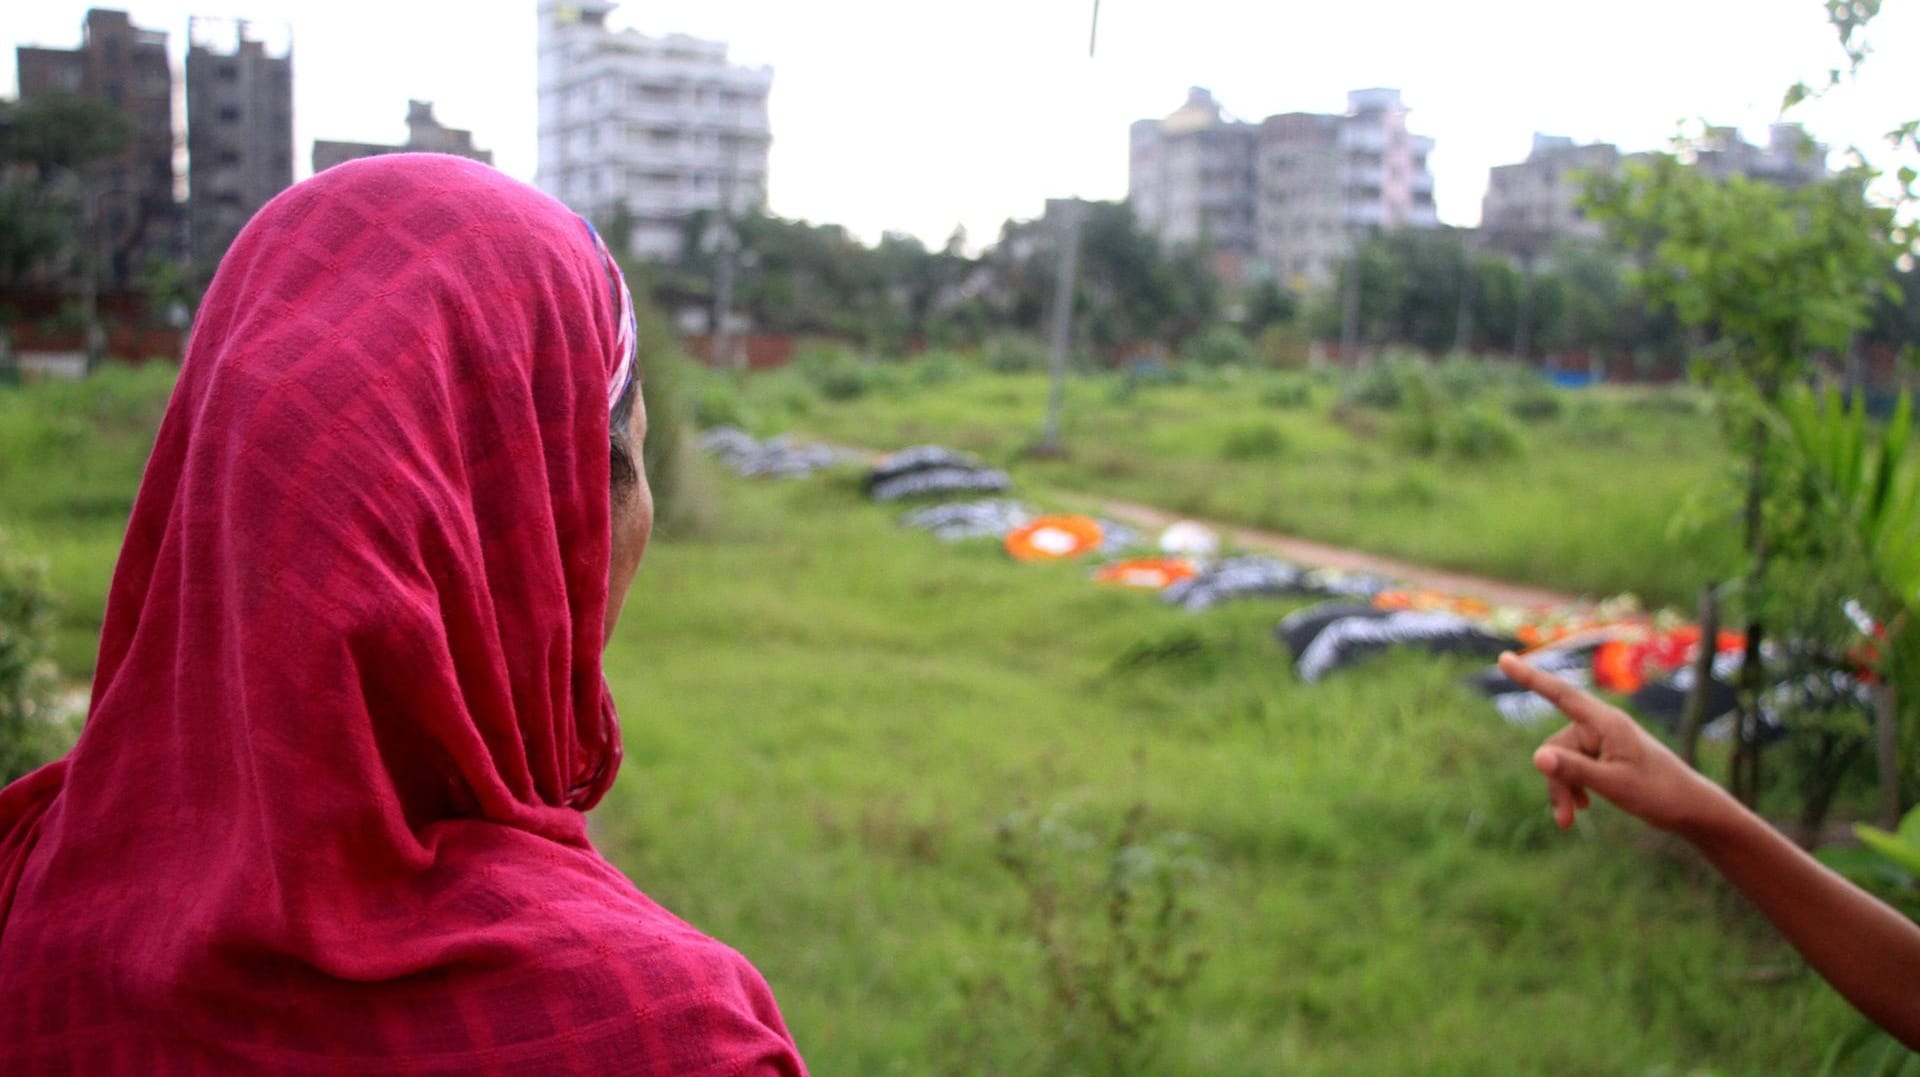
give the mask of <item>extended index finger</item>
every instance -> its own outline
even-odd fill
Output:
[[[1611,722],[1614,709],[1576,686],[1552,674],[1533,667],[1512,652],[1501,654],[1498,661],[1500,669],[1517,684],[1539,694],[1577,724],[1589,726],[1600,726]]]

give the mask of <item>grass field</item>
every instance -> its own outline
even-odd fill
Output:
[[[1305,687],[1267,634],[1286,604],[1243,604],[1196,616],[1088,583],[1083,566],[1016,566],[990,545],[943,546],[861,500],[850,475],[786,483],[721,482],[718,521],[705,533],[655,543],[607,659],[626,730],[627,764],[593,825],[605,853],[655,898],[749,955],[768,977],[816,1073],[1129,1073],[1805,1073],[1852,1017],[1755,917],[1683,853],[1606,809],[1572,835],[1554,831],[1526,755],[1536,736],[1507,727],[1458,682],[1468,666],[1406,656]],[[89,384],[0,393],[0,521],[17,547],[48,558],[68,600],[62,660],[84,653],[166,374],[113,372]],[[1163,942],[1171,959],[1205,955],[1184,991],[1159,991],[1137,973]],[[865,441],[888,439],[909,399],[877,402]],[[1029,382],[981,377],[967,393],[1028,393]],[[1100,1000],[1141,1021],[1137,1036],[1115,1035]],[[836,405],[816,415],[855,430],[857,410]],[[1112,924],[1143,949],[1129,958]]]
[[[1335,373],[1204,372],[1182,384],[1139,383],[1115,373],[1080,374],[1069,382],[1064,457],[1022,460],[1040,427],[1047,387],[1042,375],[994,374],[939,360],[869,366],[868,391],[837,403],[809,390],[806,368],[752,377],[738,385],[710,378],[708,412],[735,413],[761,434],[794,431],[880,448],[930,441],[974,451],[999,464],[1017,462],[1027,488],[1097,492],[1213,519],[1271,529],[1422,563],[1598,597],[1631,591],[1649,602],[1692,610],[1702,583],[1731,575],[1737,562],[1736,501],[1723,498],[1721,523],[1675,534],[1676,517],[1710,518],[1715,506],[1698,492],[1725,489],[1726,456],[1714,422],[1690,390],[1598,389],[1565,394],[1510,376],[1462,388],[1463,401],[1446,397],[1444,378],[1435,407],[1440,426],[1463,414],[1499,427],[1517,439],[1509,451],[1473,454],[1410,448],[1411,408],[1336,407],[1344,386]],[[1554,413],[1523,421],[1503,414],[1516,403],[1544,400]]]

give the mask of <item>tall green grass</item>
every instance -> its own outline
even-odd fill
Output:
[[[1536,736],[1506,727],[1460,683],[1467,666],[1413,656],[1388,659],[1310,687],[1296,683],[1268,631],[1287,603],[1249,603],[1194,616],[1088,582],[1083,565],[1016,566],[990,544],[948,546],[899,527],[844,475],[799,482],[723,482],[717,518],[699,535],[654,544],[606,662],[626,733],[627,764],[593,824],[596,841],[645,891],[750,956],[766,974],[817,1073],[1099,1073],[1109,1061],[1047,988],[1046,961],[1061,948],[1035,935],[1030,890],[1000,861],[1008,819],[1067,820],[1041,854],[1061,877],[1101,880],[1119,863],[1100,839],[1141,810],[1137,850],[1183,849],[1196,869],[1178,883],[1193,920],[1181,940],[1207,959],[1134,1056],[1136,1072],[1194,1074],[1804,1072],[1850,1019],[1843,1004],[1689,857],[1603,807],[1575,834],[1555,833],[1526,755]],[[168,378],[156,369],[0,395],[0,520],[25,552],[48,557],[67,594],[66,649],[83,654]],[[1017,437],[1033,385],[1020,380],[960,378],[915,406],[979,419],[999,399],[1009,413],[972,447],[993,450]],[[1192,461],[1218,458],[1222,431],[1182,426],[1175,403],[1223,399],[1226,388],[1178,387],[1143,394],[1167,423],[1133,436],[1170,438]],[[1055,923],[1084,957],[1111,913],[1095,891],[1062,889]],[[1311,447],[1313,430],[1260,410],[1287,432],[1276,460]],[[870,438],[906,441],[905,418],[880,417]],[[1454,487],[1438,467],[1424,477],[1436,491]]]
[[[0,522],[16,549],[46,560],[50,583],[59,595],[53,658],[66,675],[84,680],[93,668],[106,593],[131,506],[178,368],[158,362],[135,367],[110,365],[83,382],[55,381],[15,388],[0,388]]]
[[[1191,941],[1210,957],[1172,1014],[1146,1072],[1209,1074],[1408,1072],[1495,1073],[1795,1072],[1847,1023],[1843,1005],[1688,857],[1603,808],[1596,823],[1567,836],[1554,831],[1527,756],[1536,736],[1507,727],[1459,682],[1466,666],[1406,655],[1309,687],[1296,683],[1268,631],[1285,604],[1232,605],[1198,617],[1089,583],[1081,566],[1015,566],[990,544],[950,547],[894,526],[892,513],[863,504],[846,480],[727,486],[726,519],[707,540],[652,550],[608,663],[629,739],[626,771],[596,823],[603,847],[655,897],[744,950],[766,972],[815,1070],[866,1074],[1098,1072],[1097,1058],[1060,1052],[1066,1033],[1041,988],[1046,950],[1028,931],[1023,889],[995,860],[996,828],[1011,812],[1062,809],[1093,831],[1142,804],[1151,837],[1185,836],[1207,868],[1188,892],[1198,916]],[[996,974],[1013,985],[1012,1000],[983,1000],[975,985]],[[1073,909],[1092,931],[1105,910],[1092,902]]]

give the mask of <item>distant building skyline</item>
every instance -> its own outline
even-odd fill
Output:
[[[941,246],[960,224],[975,252],[1010,218],[1034,218],[1048,194],[1116,200],[1126,191],[1127,154],[1113,133],[1141,116],[1160,115],[1194,83],[1206,84],[1224,101],[1280,104],[1319,114],[1341,111],[1342,85],[1399,85],[1415,91],[1418,128],[1442,141],[1430,162],[1441,221],[1468,226],[1479,220],[1489,168],[1522,159],[1536,129],[1627,147],[1662,148],[1680,127],[1698,132],[1698,116],[1738,125],[1747,140],[1764,144],[1787,84],[1820,75],[1841,59],[1821,7],[1801,0],[1697,0],[1658,8],[1663,34],[1645,35],[1643,17],[1596,21],[1548,4],[1509,9],[1507,0],[1464,0],[1456,6],[1382,0],[1369,15],[1397,28],[1357,54],[1323,47],[1346,32],[1356,13],[1337,7],[1286,9],[1197,0],[1178,5],[1109,5],[1102,15],[1097,58],[1087,59],[1087,11],[990,0],[934,14],[877,0],[830,0],[824,7],[784,5],[767,0],[654,0],[616,10],[608,25],[726,41],[736,62],[779,65],[782,81],[770,114],[782,137],[769,151],[768,210],[790,218],[836,222],[869,244],[892,230]],[[444,7],[357,0],[249,0],[228,9],[264,26],[286,26],[299,41],[300,67],[294,86],[295,179],[307,174],[315,137],[377,143],[403,141],[398,101],[430,98],[449,127],[471,129],[505,173],[533,182],[537,165],[536,3],[521,0],[462,12],[460,49],[421,49],[448,31]],[[1891,154],[1880,135],[1908,117],[1920,95],[1920,7],[1888,5],[1870,28],[1876,54],[1854,80],[1790,113],[1836,150],[1859,145],[1884,168],[1920,163],[1920,153]],[[16,5],[0,23],[0,45],[69,47],[88,5],[71,0]],[[202,0],[125,0],[135,25],[167,30],[176,80],[183,69],[188,17],[210,10]],[[185,145],[176,148],[176,192],[186,194]],[[14,91],[13,72],[0,69],[0,96]],[[982,58],[991,56],[993,78],[980,78]],[[1743,28],[1737,45],[1724,34],[1734,24]],[[1574,39],[1580,49],[1542,47]]]
[[[1535,133],[1531,152],[1524,161],[1492,167],[1483,201],[1480,231],[1491,248],[1523,258],[1539,257],[1561,239],[1597,240],[1605,233],[1601,225],[1587,217],[1581,205],[1588,176],[1613,175],[1631,163],[1650,156],[1651,151],[1624,152],[1612,143],[1577,144],[1572,138]],[[1768,182],[1797,185],[1815,181],[1827,175],[1827,148],[1811,140],[1799,124],[1774,124],[1764,146],[1746,142],[1735,128],[1709,125],[1688,160],[1691,166],[1722,180],[1737,175]]]
[[[407,152],[427,152],[457,155],[491,165],[494,159],[491,151],[476,148],[471,131],[446,127],[435,117],[433,101],[408,100],[406,117],[408,136],[403,143],[395,144],[330,140],[314,140],[312,154],[312,166],[315,173],[355,159]]]
[[[1208,242],[1224,276],[1231,280],[1270,277],[1297,289],[1326,282],[1357,236],[1376,230],[1435,227],[1434,181],[1427,162],[1435,140],[1408,131],[1407,110],[1398,89],[1375,88],[1350,91],[1346,113],[1279,112],[1257,123],[1231,118],[1207,89],[1194,86],[1183,106],[1161,120],[1137,120],[1129,128],[1129,198],[1143,227],[1168,244]]]

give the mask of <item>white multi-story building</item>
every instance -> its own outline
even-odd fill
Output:
[[[1437,227],[1428,157],[1434,142],[1407,131],[1407,111],[1397,90],[1373,89],[1350,92],[1348,112],[1338,115],[1291,113],[1272,116],[1257,124],[1228,119],[1208,92],[1196,87],[1183,107],[1163,120],[1140,120],[1131,126],[1129,199],[1143,225],[1167,243],[1208,242],[1217,252],[1248,257],[1250,272],[1268,274],[1298,289],[1328,281],[1357,236],[1373,230]]]
[[[1227,117],[1207,89],[1191,88],[1186,104],[1162,120],[1141,120],[1131,124],[1129,199],[1140,222],[1168,244],[1208,243],[1219,252],[1252,256],[1254,249],[1254,203],[1256,126]]]
[[[538,41],[539,139],[537,186],[597,221],[607,221],[623,203],[633,222],[631,249],[645,259],[671,259],[680,252],[686,218],[696,211],[723,207],[737,214],[765,205],[770,134],[767,106],[773,69],[730,64],[726,44],[680,35],[653,36],[607,28],[606,17],[617,5],[609,0],[540,0]]]

